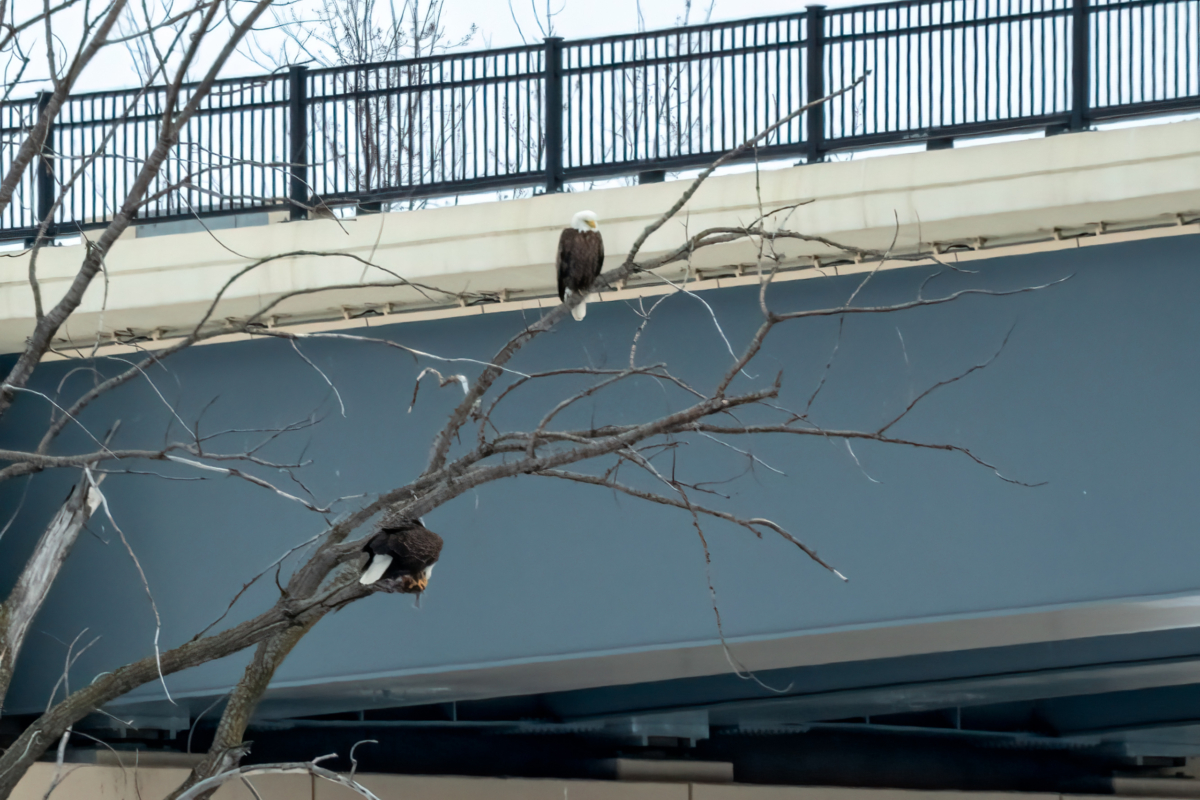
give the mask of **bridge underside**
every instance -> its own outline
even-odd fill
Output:
[[[357,754],[365,770],[414,774],[586,778],[622,777],[619,759],[643,760],[694,779],[696,761],[723,764],[740,783],[898,787],[932,789],[1122,793],[1122,776],[1194,775],[1188,759],[1200,753],[1200,627],[1190,625],[1146,632],[1072,638],[1078,620],[1059,614],[1058,639],[1031,644],[967,648],[969,635],[941,652],[781,668],[644,682],[645,661],[601,656],[465,674],[437,673],[435,682],[462,699],[388,707],[410,692],[430,691],[432,681],[398,678],[354,681],[353,688],[324,683],[273,691],[252,727],[255,761],[269,763],[302,749],[345,752],[356,742],[372,738],[380,744]],[[174,716],[182,726],[188,716],[157,702],[118,706],[113,712],[146,728],[122,730],[127,745],[202,747],[212,733],[211,725],[153,734],[155,726]],[[1155,610],[1189,611],[1194,622],[1198,600],[1195,596],[1101,605],[1087,610],[1148,623]],[[512,694],[542,681],[548,686],[598,682],[594,688]],[[348,694],[372,692],[373,705],[334,714],[315,711],[356,705]],[[115,733],[111,719],[92,718],[101,736]],[[828,643],[817,635],[808,646],[829,658]],[[738,658],[761,656],[753,647],[733,645]],[[1015,628],[1030,626],[1031,618],[1007,620]],[[919,639],[930,630],[904,632]]]

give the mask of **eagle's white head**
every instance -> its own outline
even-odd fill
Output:
[[[598,219],[596,214],[589,210],[583,210],[575,214],[572,219],[571,227],[579,231],[585,232],[598,230]]]

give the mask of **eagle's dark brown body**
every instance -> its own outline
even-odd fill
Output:
[[[567,300],[568,295],[587,295],[602,269],[604,258],[604,247],[602,237],[598,230],[581,231],[569,226],[561,232],[557,258],[558,293],[561,300]],[[572,311],[576,319],[583,319],[585,303],[581,303]]]
[[[364,568],[360,583],[370,585],[380,581],[386,583],[391,590],[405,592],[421,592],[426,589],[432,568],[439,558],[444,543],[440,536],[424,527],[420,520],[410,520],[390,511],[380,522],[376,533],[368,540],[362,549],[371,556]]]

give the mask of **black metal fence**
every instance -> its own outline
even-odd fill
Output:
[[[814,5],[790,15],[583,40],[550,39],[541,45],[327,69],[293,68],[289,73],[221,81],[182,133],[178,147],[138,211],[138,221],[287,208],[298,219],[323,206],[357,204],[371,210],[383,202],[533,186],[556,192],[565,183],[701,166],[805,104],[870,72],[865,85],[805,114],[773,133],[758,150],[759,159],[800,156],[817,162],[830,152],[907,143],[944,146],[957,137],[1025,130],[1071,131],[1116,118],[1200,110],[1200,0],[906,0],[832,9]],[[48,217],[58,235],[107,223],[157,138],[165,92],[153,88],[72,96],[54,123],[44,152],[0,217],[0,239],[26,238]],[[0,104],[0,169],[6,170],[46,98]]]

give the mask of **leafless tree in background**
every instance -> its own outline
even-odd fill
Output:
[[[445,0],[320,0],[315,8],[289,6],[273,9],[274,24],[268,29],[285,37],[258,35],[249,42],[251,55],[264,67],[273,68],[299,64],[328,67],[375,63],[432,56],[469,45],[478,31],[474,25],[456,37],[447,31]]]
[[[623,160],[643,147],[653,150],[653,143],[645,136],[650,131],[665,153],[670,150],[669,142],[696,136],[699,131],[699,121],[685,122],[677,111],[672,113],[672,102],[678,108],[687,102],[704,103],[713,98],[711,64],[707,80],[697,81],[696,71],[703,80],[703,70],[689,63],[685,56],[701,53],[701,34],[687,32],[663,40],[663,51],[655,51],[654,58],[663,58],[669,62],[654,67],[613,70],[610,79],[600,91],[608,95],[600,115],[589,120],[591,141],[600,141],[597,163]],[[684,0],[672,23],[677,29],[710,22],[716,1],[710,0],[696,18],[693,0]],[[554,19],[564,9],[548,3],[544,9],[531,6],[538,35],[544,38],[559,35]],[[582,76],[567,83],[563,92],[573,94],[578,108],[588,108],[584,91],[596,91],[593,82]],[[636,185],[638,177],[632,175],[601,182],[587,181],[565,187],[567,191],[588,191],[603,185]],[[632,62],[649,57],[646,41],[632,43],[633,52],[619,51]],[[519,109],[505,109],[504,117],[510,129],[518,132],[522,126]],[[517,18],[513,3],[509,0],[509,10],[522,42],[537,41],[537,37],[528,36]],[[646,32],[646,25],[641,0],[636,5],[636,30]],[[519,189],[501,193],[505,198],[531,196],[536,189]],[[534,155],[539,162],[544,155],[545,140],[538,138]]]
[[[297,551],[310,544],[316,547],[283,584],[277,601],[244,622],[222,628],[219,621],[180,646],[155,653],[102,675],[67,695],[29,725],[0,756],[0,800],[7,797],[35,760],[70,736],[77,721],[134,689],[173,673],[251,648],[255,654],[224,708],[211,748],[173,798],[205,797],[236,768],[245,729],[271,678],[292,649],[325,615],[378,590],[359,584],[361,537],[374,517],[388,508],[413,517],[425,515],[481,485],[526,475],[593,485],[678,509],[705,545],[705,524],[720,519],[756,535],[780,536],[827,569],[831,569],[779,521],[741,515],[696,501],[700,490],[657,468],[654,455],[678,441],[699,436],[729,444],[730,459],[742,459],[751,446],[731,443],[763,436],[812,436],[938,449],[994,470],[985,459],[958,445],[910,440],[893,433],[893,426],[933,391],[964,376],[950,376],[916,398],[898,418],[878,429],[828,430],[816,425],[806,408],[788,409],[777,405],[781,377],[765,372],[751,379],[746,371],[776,328],[809,318],[888,313],[946,303],[968,294],[1012,294],[973,289],[881,307],[855,303],[872,270],[842,305],[814,310],[777,309],[769,289],[783,261],[775,245],[789,239],[824,242],[788,228],[789,209],[762,209],[748,225],[707,229],[687,236],[672,251],[647,258],[640,253],[648,237],[676,216],[712,171],[751,149],[804,110],[783,119],[706,169],[634,242],[622,264],[602,277],[603,286],[664,280],[655,270],[686,262],[704,248],[747,239],[757,245],[761,323],[751,338],[735,347],[712,316],[728,346],[726,371],[712,386],[692,386],[671,372],[671,364],[644,364],[637,355],[638,334],[630,343],[628,367],[601,369],[586,366],[526,375],[510,366],[518,353],[569,315],[568,305],[555,306],[496,349],[487,362],[417,351],[400,341],[343,333],[308,333],[262,325],[289,295],[277,297],[243,319],[223,319],[218,312],[223,292],[256,269],[299,254],[280,253],[248,263],[230,278],[199,323],[172,342],[115,373],[103,373],[87,351],[78,355],[79,367],[95,374],[93,386],[75,397],[51,397],[30,388],[31,379],[141,206],[176,145],[178,131],[196,111],[222,67],[270,7],[270,0],[231,6],[212,0],[199,0],[170,18],[146,16],[143,23],[170,33],[166,44],[148,36],[147,78],[167,82],[167,99],[155,148],[137,165],[138,177],[109,225],[86,242],[74,280],[61,298],[43,299],[36,273],[36,254],[46,244],[47,218],[28,253],[30,289],[36,308],[26,346],[0,387],[0,416],[18,403],[46,404],[53,412],[36,449],[0,451],[0,481],[64,468],[80,475],[76,489],[42,536],[14,589],[0,608],[0,699],[7,689],[29,625],[90,514],[103,514],[137,564],[101,486],[104,474],[133,472],[128,462],[164,462],[248,482],[284,502],[301,504],[314,514],[315,530],[296,531]],[[305,465],[268,462],[254,449],[222,454],[182,419],[183,437],[158,449],[121,450],[89,429],[94,446],[82,452],[59,453],[55,440],[97,400],[129,382],[147,380],[150,367],[169,366],[173,355],[204,341],[235,333],[285,339],[298,350],[314,338],[396,348],[437,370],[460,371],[465,392],[440,430],[430,431],[431,455],[423,473],[334,521],[330,503],[282,488],[261,475],[280,470],[298,472]],[[0,214],[13,200],[15,188],[40,152],[48,125],[95,53],[135,34],[115,35],[128,0],[111,0],[97,16],[84,21],[85,34],[66,54],[55,39],[47,55],[54,77],[54,93],[24,137],[0,184]],[[618,384],[647,376],[674,388],[673,411],[634,423],[571,428],[555,424],[562,410]],[[556,395],[533,430],[503,430],[496,414],[531,384],[550,386],[563,373],[589,377],[588,389]],[[475,298],[416,283],[357,256],[331,252],[305,255],[360,261],[373,276],[356,287],[412,287],[451,303]],[[364,56],[397,41],[435,43],[419,24],[412,33],[360,30],[351,35]],[[740,424],[735,410],[749,406],[776,415],[770,424]],[[841,248],[849,259],[883,264],[897,255],[889,252]],[[192,72],[202,77],[184,101],[182,84]],[[29,25],[52,24],[54,7]],[[211,39],[221,43],[209,57],[201,47]],[[280,428],[263,435],[272,438],[292,431]],[[8,44],[18,61],[29,54]]]
[[[456,132],[450,122],[450,113],[432,114],[427,106],[436,101],[422,88],[443,78],[435,64],[417,61],[467,46],[478,33],[473,23],[462,34],[450,34],[446,23],[447,0],[320,0],[314,8],[290,6],[273,9],[274,25],[249,41],[247,51],[252,60],[274,71],[296,65],[324,68],[388,64],[384,67],[329,73],[323,86],[327,92],[354,96],[349,116],[315,114],[313,134],[321,137],[329,167],[346,173],[357,191],[425,182],[440,171],[455,171],[463,156],[452,146]],[[441,100],[455,105],[460,120],[471,98]],[[429,202],[422,199],[395,204],[408,209],[423,207]]]
[[[454,64],[429,59],[467,46],[478,35],[474,25],[461,35],[448,33],[446,0],[324,0],[314,9],[292,6],[277,11],[269,33],[251,40],[254,61],[275,70],[302,63],[317,68],[372,67],[324,72],[319,81],[319,95],[351,98],[347,105],[315,103],[310,122],[321,143],[316,168],[334,173],[356,192],[427,185],[469,175],[478,142],[468,145],[464,127],[477,115],[497,120],[509,133],[504,145],[485,144],[485,159],[514,174],[539,174],[546,144],[535,122],[543,100],[541,81],[514,78],[493,89],[486,86],[440,90],[427,89],[467,77],[465,71],[456,76]],[[591,120],[594,132],[604,143],[603,159],[615,158],[649,130],[665,142],[695,133],[679,129],[682,122],[671,111],[671,102],[711,99],[711,91],[695,84],[697,76],[689,72],[687,88],[683,68],[666,64],[654,70],[625,70],[616,77],[625,104],[618,118]],[[382,201],[370,204],[370,209],[406,210],[458,203],[459,196]],[[564,6],[533,7],[535,25],[541,38],[558,35],[554,20]],[[692,35],[672,41],[677,55],[699,52],[700,42]],[[679,27],[693,24],[692,1],[686,1],[674,20]],[[536,188],[495,191],[496,200],[533,195]],[[318,214],[328,215],[336,200],[314,202]],[[528,36],[512,14],[522,42],[541,41]],[[710,1],[699,22],[707,22],[714,7]],[[582,93],[584,83],[578,82],[567,90]],[[479,75],[488,75],[489,66],[483,65]],[[639,9],[639,30],[645,27]]]

